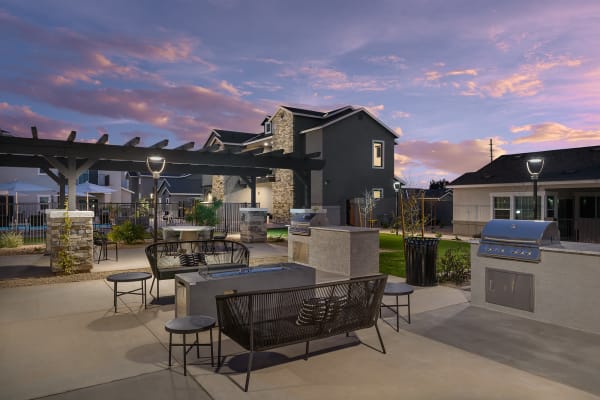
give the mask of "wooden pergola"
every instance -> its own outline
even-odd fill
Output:
[[[61,202],[64,202],[66,187],[72,188],[68,193],[68,208],[73,211],[76,206],[76,193],[75,189],[78,176],[89,169],[115,171],[147,172],[146,159],[151,156],[161,156],[166,160],[167,166],[164,174],[174,175],[179,174],[229,175],[242,177],[248,184],[251,190],[251,204],[256,206],[256,178],[268,175],[272,169],[291,169],[305,187],[304,206],[310,207],[310,172],[323,168],[325,161],[318,158],[320,153],[298,155],[277,150],[265,153],[260,150],[234,152],[212,148],[203,148],[193,151],[194,142],[189,142],[172,149],[167,149],[168,143],[166,139],[147,147],[139,147],[140,138],[136,137],[121,145],[108,144],[108,134],[104,134],[95,143],[75,142],[76,132],[72,131],[66,140],[39,139],[36,127],[31,127],[32,138],[28,138],[0,135],[0,166],[39,168],[59,185]]]

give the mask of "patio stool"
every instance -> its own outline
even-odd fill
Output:
[[[169,367],[171,366],[172,350],[172,346],[179,346],[183,347],[184,370],[184,376],[187,375],[187,353],[196,345],[197,357],[200,358],[199,349],[200,346],[210,346],[211,360],[211,366],[214,366],[213,341],[212,329],[216,324],[215,318],[203,315],[193,315],[169,320],[165,325],[165,329],[169,334]],[[199,343],[198,333],[209,330],[210,338],[210,343]],[[186,343],[186,334],[195,334],[196,336],[195,342],[188,346]],[[172,334],[181,334],[183,338],[183,343],[172,343]]]
[[[151,273],[141,272],[126,272],[109,275],[106,279],[110,282],[113,282],[113,290],[114,306],[115,314],[117,311],[117,297],[121,296],[125,294],[133,294],[142,296],[142,303],[146,309],[147,308],[146,291],[146,280],[152,277]],[[118,286],[116,285],[120,282],[141,282],[141,287],[130,291],[122,292],[118,291]]]
[[[396,331],[399,331],[399,307],[408,307],[408,323],[411,324],[410,303],[410,296],[414,290],[413,286],[400,282],[391,282],[386,284],[384,291],[384,296],[395,296],[396,299],[395,304],[389,305],[382,303],[380,307],[380,318],[382,317],[381,312],[381,308],[387,308],[396,314]],[[407,296],[408,300],[406,304],[399,304],[398,296]],[[388,323],[387,322],[382,318],[384,322]]]

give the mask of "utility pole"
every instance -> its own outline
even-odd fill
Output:
[[[491,137],[489,141],[490,153],[490,163],[493,162],[493,140]]]

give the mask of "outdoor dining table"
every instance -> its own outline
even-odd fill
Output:
[[[180,241],[193,240],[198,240],[200,233],[203,233],[204,239],[210,239],[210,231],[215,228],[211,226],[204,226],[182,225],[176,225],[172,226],[168,226],[163,228],[163,230],[174,232],[178,232]]]

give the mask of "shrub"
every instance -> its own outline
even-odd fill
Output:
[[[20,233],[16,232],[6,232],[0,234],[0,248],[14,248],[19,247],[23,245],[23,237]]]
[[[217,210],[223,205],[223,201],[219,199],[214,199],[212,203],[208,204],[197,203],[194,207],[191,214],[185,216],[185,221],[192,222],[197,225],[211,226],[215,226],[219,223],[219,219],[217,214]]]
[[[447,250],[439,261],[438,278],[439,282],[450,281],[456,284],[461,284],[470,279],[470,256],[468,252],[460,250],[451,249]]]
[[[113,241],[122,242],[128,244],[132,244],[144,240],[145,235],[145,231],[144,226],[134,224],[130,221],[125,221],[123,224],[114,226],[108,234],[108,238]]]

